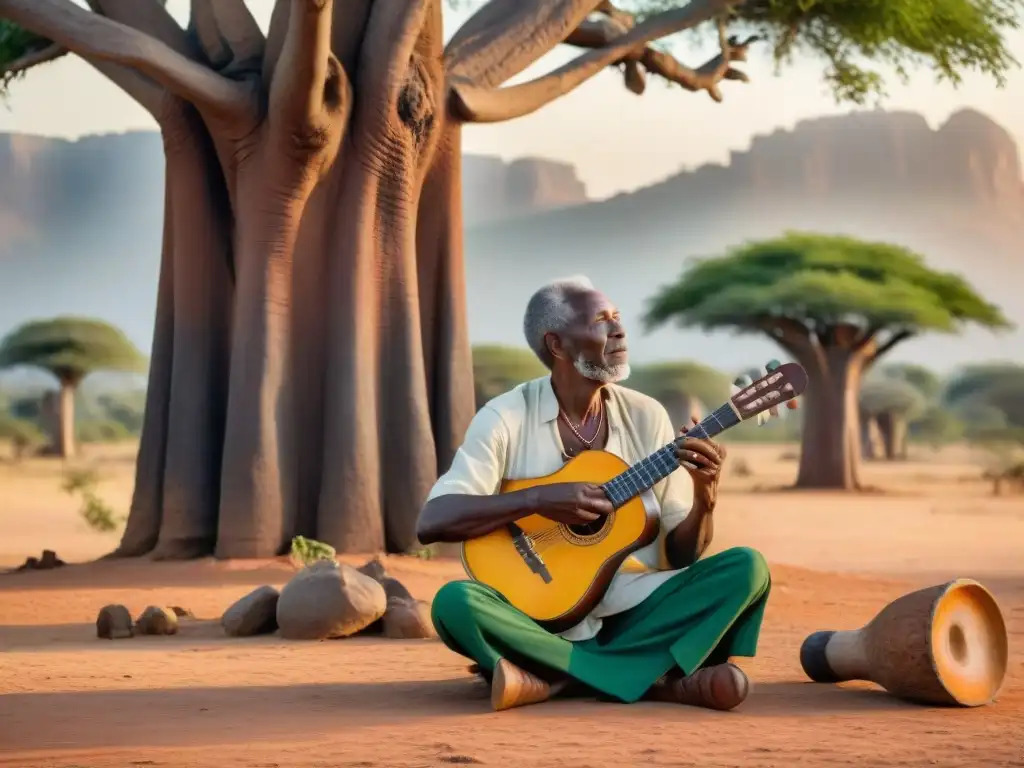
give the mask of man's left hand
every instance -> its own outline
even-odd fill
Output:
[[[694,481],[695,500],[699,499],[711,505],[715,502],[723,464],[726,457],[726,449],[719,444],[709,439],[688,438],[678,443],[676,449],[677,458],[682,462]],[[690,427],[685,427],[680,430],[680,435],[684,434]],[[695,425],[700,420],[694,420]]]

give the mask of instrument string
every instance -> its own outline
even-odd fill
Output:
[[[566,541],[565,537],[560,526],[555,526],[536,533],[526,535],[533,545],[536,552],[539,554],[550,549],[554,546],[562,543]]]

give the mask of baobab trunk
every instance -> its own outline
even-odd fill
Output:
[[[878,418],[874,415],[862,413],[860,415],[862,427],[862,454],[864,458],[871,460],[879,460],[884,454],[884,439],[879,424]]]
[[[800,360],[808,372],[809,380],[804,400],[806,409],[803,424],[803,437],[797,487],[844,490],[853,490],[859,488],[858,464],[861,451],[858,398],[863,363],[857,353],[842,349],[827,349],[821,351],[826,365],[821,365],[816,359]]]
[[[323,540],[341,551],[405,551],[415,546],[415,519],[429,488],[448,463],[473,414],[471,361],[466,328],[462,251],[459,126],[445,119],[440,2],[431,3],[425,18],[413,19],[394,3],[338,4],[328,70],[310,99],[294,79],[311,75],[298,59],[309,51],[294,41],[275,44],[274,21],[267,41],[266,77],[273,77],[268,114],[244,133],[189,121],[182,135],[193,134],[187,149],[168,145],[167,223],[147,410],[131,516],[118,554],[180,558],[212,553],[222,557],[265,557],[281,553],[296,534]],[[199,273],[207,283],[203,289],[191,284]]]
[[[906,444],[907,426],[906,421],[901,415],[893,413],[883,413],[878,416],[878,424],[883,440],[885,458],[890,461],[906,459]]]
[[[60,457],[66,459],[74,458],[77,452],[76,447],[75,420],[75,397],[78,381],[74,379],[61,378],[58,398],[57,419],[57,452]]]

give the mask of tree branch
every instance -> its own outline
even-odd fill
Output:
[[[626,88],[639,96],[645,89],[645,72],[649,72],[681,86],[691,92],[706,90],[714,101],[721,102],[723,97],[717,85],[723,80],[749,82],[747,74],[730,66],[734,62],[745,62],[750,45],[759,40],[759,36],[751,36],[741,42],[737,37],[724,38],[724,23],[720,21],[720,53],[696,69],[685,66],[670,54],[648,46],[641,46],[612,64],[623,67]],[[611,15],[582,22],[564,41],[568,45],[589,49],[599,49],[610,45],[636,25],[631,14],[617,9],[609,3],[604,3],[611,8]]]
[[[405,82],[417,41],[426,21],[430,0],[387,0],[380,2],[375,0],[367,25],[359,67],[359,88],[362,92],[386,94],[386,104],[395,104],[399,91]],[[389,51],[387,55],[366,53],[366,41],[375,41],[378,45],[388,41]]]
[[[910,338],[914,335],[913,331],[907,330],[902,330],[893,333],[886,342],[878,346],[872,356],[872,360],[877,359],[889,351],[898,344]]]
[[[270,88],[270,125],[293,135],[307,135],[309,131],[317,132],[324,127],[323,122],[334,109],[349,105],[351,88],[346,74],[331,52],[331,34],[334,0],[290,0],[287,30]]]
[[[459,29],[446,46],[444,56],[448,73],[454,78],[471,82],[479,88],[495,88],[530,66],[558,45],[601,4],[600,0],[490,0]]]
[[[182,29],[166,10],[163,0],[87,0],[87,5],[96,13],[132,28],[159,40],[172,49],[193,60],[199,59],[199,51]],[[82,57],[92,66],[114,83],[150,113],[162,127],[169,101],[167,90],[153,80],[130,67],[90,57]]]
[[[469,122],[497,122],[517,118],[533,112],[554,100],[567,94],[608,66],[620,60],[654,40],[688,29],[724,14],[739,0],[692,0],[687,6],[658,14],[632,28],[625,34],[615,38],[608,45],[586,53],[545,76],[523,84],[500,89],[482,87],[463,79],[453,78],[450,87],[449,106],[456,118]],[[730,60],[729,43],[725,38],[724,21],[720,23],[720,38],[723,48],[719,56],[693,72],[691,83],[695,89],[706,89],[715,97],[711,87],[723,78]]]
[[[822,347],[816,343],[812,330],[802,322],[792,318],[780,316],[765,316],[753,323],[753,328],[762,331],[772,340],[778,344],[800,362],[808,366],[813,363],[820,370],[827,370],[827,361]]]
[[[68,0],[0,0],[0,15],[86,58],[128,66],[149,77],[176,95],[191,102],[199,109],[217,116],[236,116],[251,107],[252,97],[250,89],[227,79],[176,51],[165,43],[128,26],[83,9]]]
[[[45,47],[30,52],[16,59],[0,72],[0,81],[7,81],[15,76],[36,66],[56,60],[70,53],[67,49],[55,43],[51,43]]]
[[[261,66],[266,43],[266,39],[248,8],[244,0],[191,0],[190,25],[206,57],[218,72],[232,73],[258,70]]]
[[[86,0],[89,7],[96,13],[136,30],[160,41],[180,54],[197,62],[200,58],[199,51],[182,28],[166,10],[165,0]]]

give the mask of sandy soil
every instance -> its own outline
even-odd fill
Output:
[[[741,447],[732,453],[755,469],[753,476],[728,478],[718,517],[718,548],[743,543],[759,547],[773,563],[774,585],[758,658],[743,664],[757,685],[750,699],[735,713],[718,713],[649,703],[627,706],[572,699],[504,713],[490,713],[485,688],[465,672],[465,663],[438,643],[353,639],[319,643],[293,643],[274,638],[223,639],[215,620],[227,605],[254,585],[284,583],[292,572],[285,562],[184,563],[102,562],[0,578],[0,766],[104,768],[139,766],[234,768],[398,768],[460,764],[519,766],[737,766],[930,765],[953,766],[1024,765],[1024,498],[992,499],[968,455],[956,451],[924,455],[898,466],[868,467],[867,480],[887,493],[855,497],[770,491],[791,479],[795,466],[782,447]],[[980,577],[998,596],[1011,633],[1011,665],[1004,691],[995,705],[975,710],[928,709],[899,702],[868,683],[822,687],[805,681],[796,656],[802,638],[818,628],[857,628],[886,603],[907,590],[959,576]],[[75,500],[59,492],[59,467],[50,462],[0,465],[0,567],[50,546],[68,560],[85,560],[108,550],[117,537],[90,533],[77,518]],[[176,637],[99,641],[92,623],[99,606],[122,601],[136,613],[150,603],[188,606],[198,617]],[[461,576],[452,561],[391,558],[388,566],[417,596],[428,599],[444,581]],[[130,493],[131,451],[123,449],[95,453],[85,458],[102,472],[101,496],[123,510]]]

